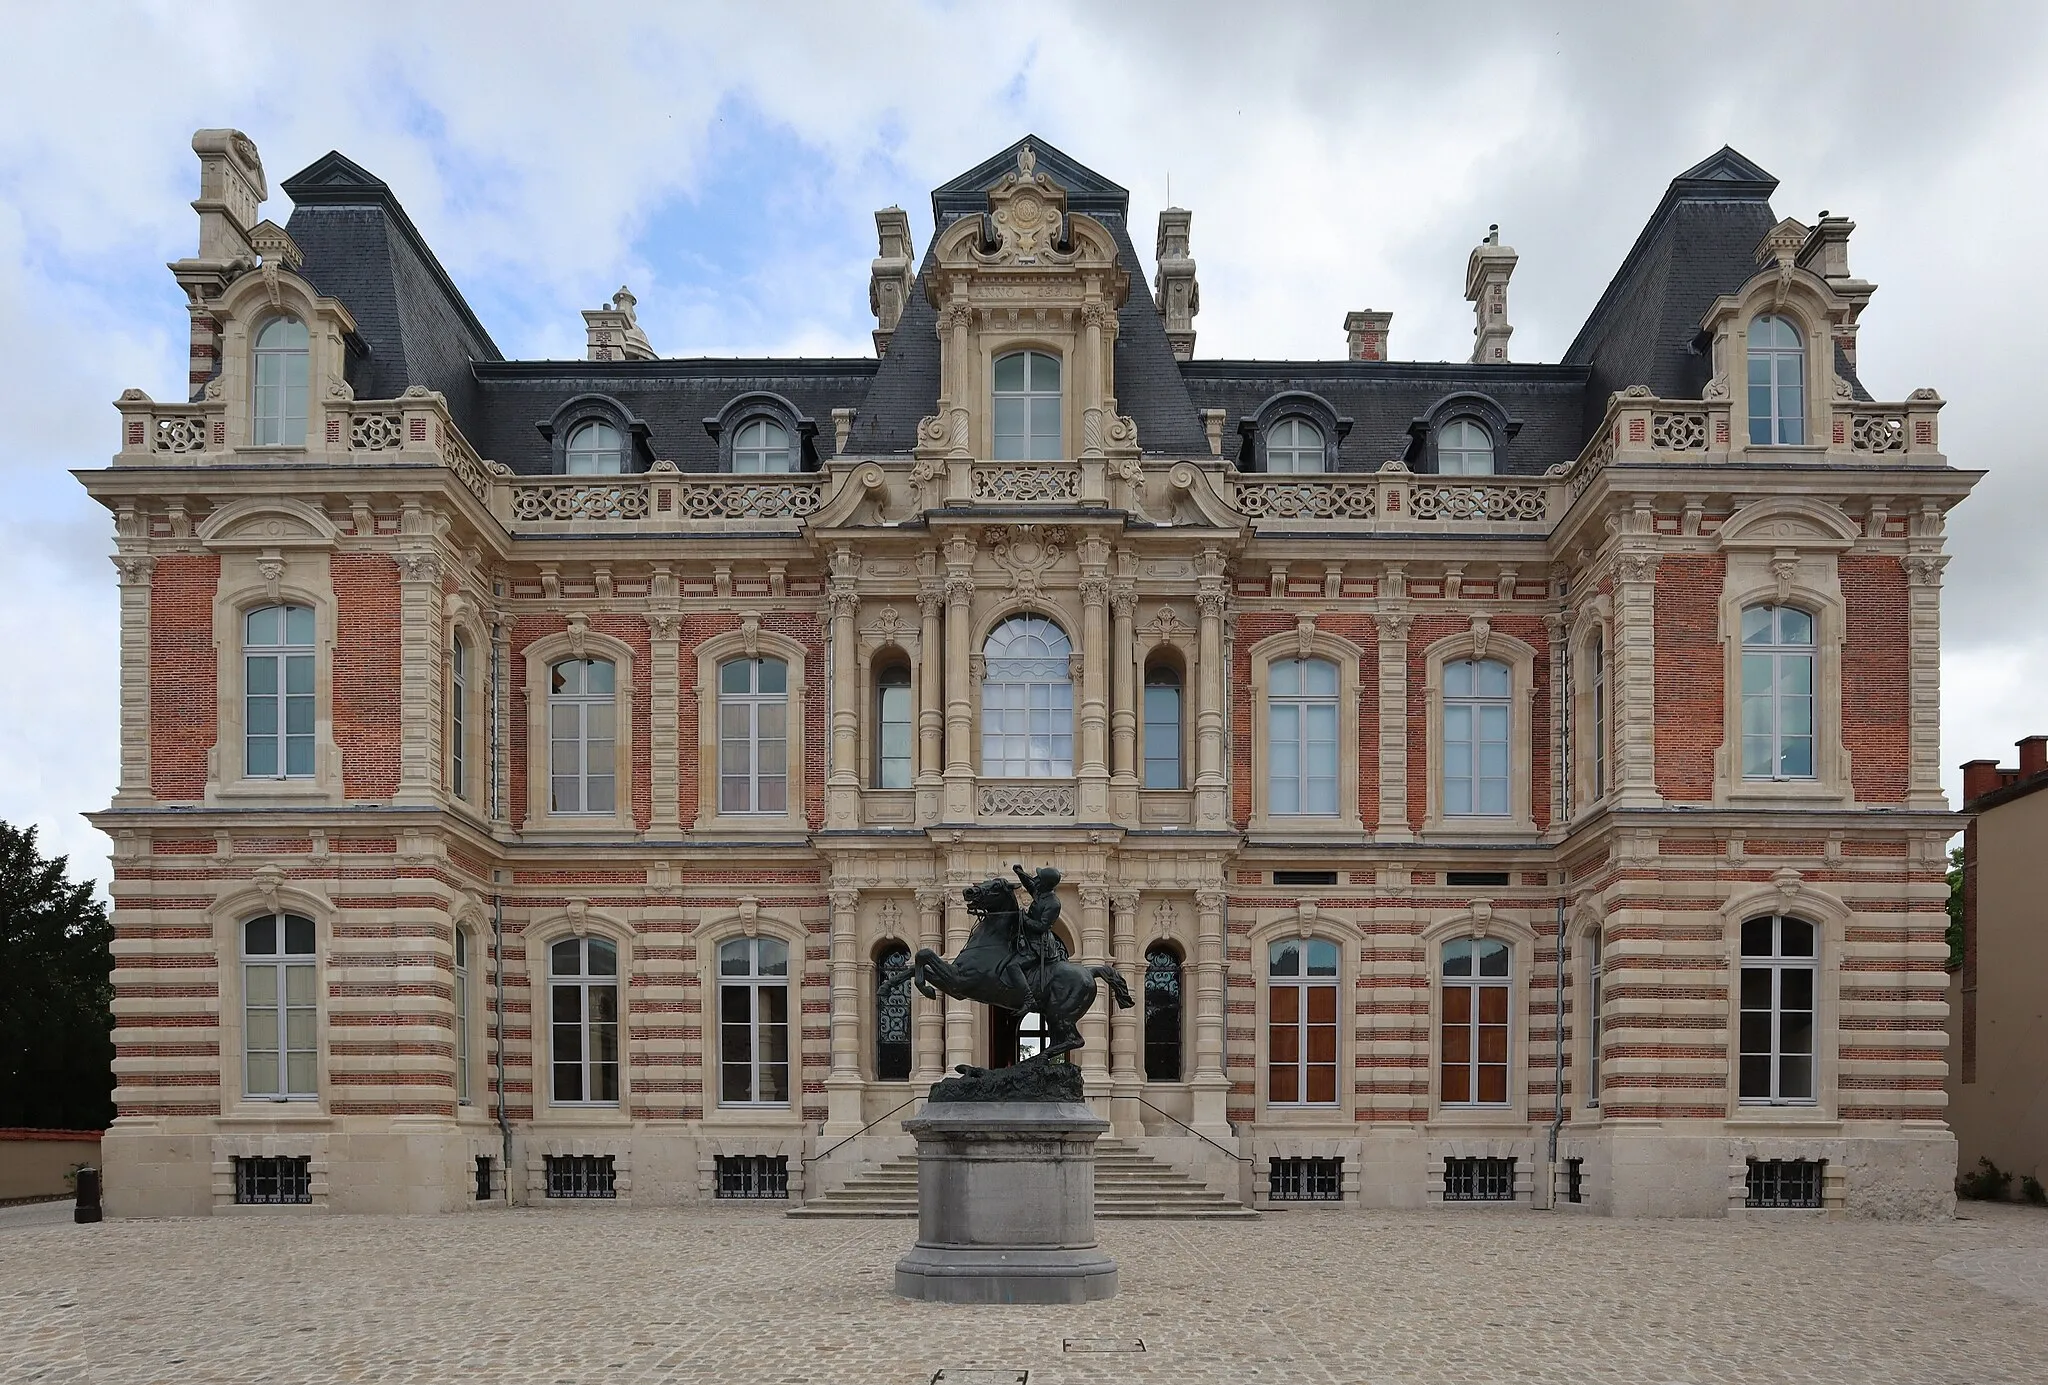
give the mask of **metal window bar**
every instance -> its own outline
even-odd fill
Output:
[[[1342,1201],[1342,1158],[1273,1158],[1269,1167],[1269,1198],[1274,1201]]]
[[[1583,1158],[1572,1158],[1565,1161],[1566,1185],[1566,1201],[1575,1204],[1583,1202]]]
[[[1446,1158],[1443,1201],[1513,1201],[1515,1158]]]
[[[1821,1208],[1823,1204],[1823,1185],[1826,1160],[1761,1160],[1751,1157],[1747,1162],[1747,1193],[1745,1206],[1751,1208]]]
[[[615,1155],[545,1156],[546,1196],[552,1198],[610,1199],[616,1197]]]
[[[487,1156],[476,1156],[475,1161],[475,1176],[474,1199],[480,1202],[492,1201],[492,1160]]]
[[[716,1195],[718,1199],[786,1199],[788,1195],[788,1160],[786,1156],[741,1155],[715,1157]]]
[[[307,1204],[311,1203],[310,1180],[310,1157],[259,1156],[233,1158],[234,1202],[242,1205]]]

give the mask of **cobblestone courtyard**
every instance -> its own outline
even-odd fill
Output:
[[[1969,1205],[1950,1224],[1630,1222],[1492,1209],[1451,1214],[1283,1212],[1251,1224],[1125,1223],[1104,1225],[1101,1239],[1122,1265],[1122,1294],[1111,1302],[1065,1309],[952,1307],[903,1303],[889,1295],[890,1268],[914,1232],[905,1222],[795,1223],[765,1209],[658,1212],[589,1207],[408,1219],[273,1216],[70,1226],[67,1206],[0,1211],[0,1380],[108,1384],[215,1382],[688,1382],[924,1385],[943,1369],[949,1382],[1122,1382],[1679,1382],[1955,1382],[1959,1385],[2048,1381],[2048,1211]],[[1127,1345],[1142,1339],[1144,1352],[1062,1349]]]

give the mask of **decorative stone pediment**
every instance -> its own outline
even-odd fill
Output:
[[[339,533],[325,515],[308,503],[284,498],[259,498],[233,502],[213,512],[197,526],[196,536],[203,545],[216,551],[275,548],[333,548],[338,544]]]
[[[1788,497],[1755,502],[1736,512],[1719,530],[1719,546],[1724,549],[1778,549],[1843,551],[1853,545],[1859,535],[1857,526],[1841,509],[1816,500]]]

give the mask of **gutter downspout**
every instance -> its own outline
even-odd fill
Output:
[[[1565,978],[1565,901],[1561,895],[1556,903],[1554,1032],[1555,1040],[1554,1085],[1554,1116],[1549,1128],[1548,1145],[1549,1188],[1546,1205],[1547,1210],[1554,1210],[1557,1204],[1556,1171],[1560,1132],[1564,1117],[1562,1098],[1562,1079],[1564,1060],[1563,1017]]]
[[[495,986],[495,1056],[497,1100],[496,1109],[501,1138],[506,1206],[510,1206],[513,1183],[511,1176],[512,1140],[507,1111],[505,1089],[504,1028],[504,971],[502,917],[502,896],[493,893],[493,934]]]

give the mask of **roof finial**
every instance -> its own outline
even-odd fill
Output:
[[[1020,146],[1017,158],[1017,163],[1019,175],[1027,180],[1035,175],[1036,157],[1035,152],[1030,143],[1027,142]]]
[[[1489,231],[1485,239],[1485,243],[1490,244],[1498,244],[1499,240],[1499,227],[1497,223],[1489,225]]]

